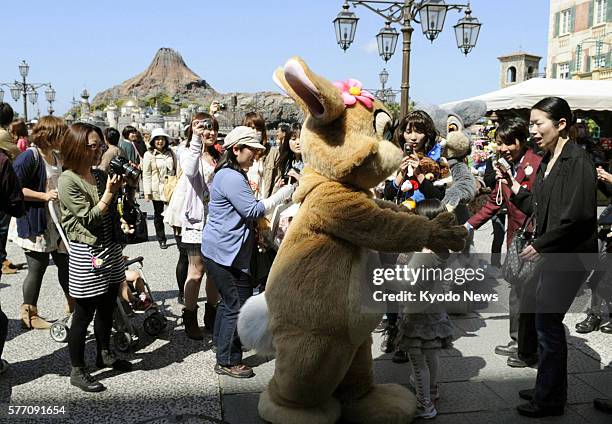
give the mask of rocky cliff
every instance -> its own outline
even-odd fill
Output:
[[[277,93],[270,92],[250,93],[232,93],[224,94],[216,92],[209,83],[189,68],[178,51],[168,48],[160,48],[146,70],[116,86],[98,93],[94,98],[92,104],[96,105],[113,101],[135,97],[142,100],[164,93],[171,98],[178,104],[195,104],[206,105],[215,99],[226,105],[226,111],[222,113],[232,124],[235,119],[239,122],[243,114],[249,111],[254,110],[261,112],[268,121],[272,122],[300,120],[301,115],[292,100]],[[235,94],[237,99],[236,112],[236,118],[234,118],[234,110],[232,98]]]

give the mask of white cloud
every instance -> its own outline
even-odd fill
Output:
[[[373,53],[378,53],[378,46],[377,41],[375,38],[373,39],[367,43],[361,46],[362,49],[368,53],[375,54]]]

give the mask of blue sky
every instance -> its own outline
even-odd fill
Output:
[[[0,46],[0,82],[10,82],[19,77],[17,65],[24,58],[30,63],[29,80],[33,82],[52,82],[57,92],[56,110],[63,114],[70,106],[70,100],[86,87],[92,95],[132,77],[146,68],[159,47],[170,47],[178,50],[190,68],[221,92],[278,90],[270,78],[273,70],[294,55],[302,56],[314,71],[332,80],[355,78],[372,88],[379,88],[378,72],[385,66],[390,74],[389,83],[394,89],[400,89],[401,71],[401,36],[395,56],[385,65],[373,45],[377,33],[384,23],[381,18],[363,7],[351,8],[360,18],[354,43],[345,53],[337,46],[332,21],[341,9],[343,0],[282,1],[278,0],[235,0],[226,2],[137,0],[73,1],[29,2],[4,2],[2,32],[10,35],[11,44]],[[497,57],[520,49],[542,56],[540,71],[544,70],[547,41],[549,0],[472,0],[473,13],[483,24],[477,47],[466,57],[457,49],[452,26],[464,15],[454,11],[448,13],[444,30],[432,45],[416,25],[412,40],[411,73],[411,99],[424,103],[437,104],[472,96],[499,88],[499,63]],[[4,98],[21,112],[23,107],[14,103],[7,88]],[[41,113],[46,113],[46,102],[40,89],[39,102]]]

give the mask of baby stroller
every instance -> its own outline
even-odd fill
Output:
[[[112,337],[113,342],[117,350],[121,352],[125,352],[135,348],[139,339],[139,333],[132,323],[130,316],[133,316],[134,312],[126,302],[117,296],[117,307],[114,312],[113,327],[116,330]],[[155,337],[161,333],[167,326],[167,319],[158,306],[154,301],[150,287],[147,282],[143,266],[144,258],[140,256],[134,259],[126,260],[126,269],[135,264],[135,268],[143,282],[145,291],[152,303],[144,312],[144,318],[142,322],[142,326],[145,333],[151,337]],[[130,286],[133,295],[138,296],[135,286]]]
[[[126,271],[132,264],[138,264],[136,271],[143,282],[144,289],[149,298],[152,302],[151,307],[146,310],[143,322],[143,329],[149,335],[155,337],[165,329],[167,325],[167,320],[165,316],[154,302],[151,290],[146,280],[143,267],[144,258],[141,256],[130,260],[126,258],[125,265]],[[124,308],[123,302],[118,295],[117,300],[117,307],[114,314],[113,321],[113,327],[115,331],[112,338],[116,348],[121,352],[125,352],[135,347],[138,341],[138,332],[131,323],[128,317],[128,313]],[[72,315],[71,314],[53,323],[50,328],[50,337],[57,342],[66,342],[68,337],[69,327],[68,323]],[[48,208],[53,221],[67,249],[69,250],[69,243],[60,224],[54,207],[49,203]]]
[[[113,342],[117,350],[121,352],[125,352],[135,348],[138,343],[139,337],[138,331],[132,323],[129,316],[134,314],[125,306],[125,302],[118,295],[117,300],[117,306],[114,313],[113,322],[113,328],[115,331],[112,337]],[[142,322],[143,329],[145,333],[153,337],[158,335],[167,327],[167,319],[156,304],[153,302],[149,308],[144,313],[144,318]],[[51,325],[50,332],[51,338],[57,342],[61,343],[66,341],[68,337],[70,315],[55,322]],[[145,290],[150,299],[153,300],[152,293],[146,279],[143,266],[144,257],[139,257],[125,261],[126,270],[132,265],[136,264],[136,270],[143,281]],[[132,286],[130,290],[135,290]]]

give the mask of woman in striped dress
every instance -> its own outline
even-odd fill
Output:
[[[62,216],[62,224],[69,242],[69,292],[76,302],[68,343],[72,368],[70,382],[84,391],[97,392],[106,389],[87,372],[84,361],[85,341],[88,326],[95,315],[94,328],[97,345],[96,367],[101,368],[110,367],[122,371],[130,371],[132,366],[130,362],[117,359],[109,348],[113,316],[119,285],[125,280],[125,270],[122,258],[122,248],[112,235],[119,219],[117,215],[115,195],[121,185],[121,176],[107,177],[103,171],[91,168],[99,162],[103,137],[99,128],[85,123],[78,123],[71,126],[63,139],[61,147],[65,170],[59,178],[59,193]]]

